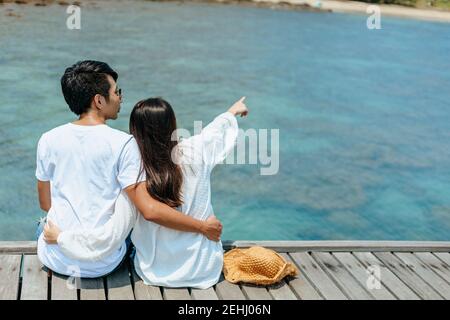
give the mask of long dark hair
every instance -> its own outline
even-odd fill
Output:
[[[161,98],[150,98],[148,99],[139,101],[134,107],[131,113],[129,126],[130,132],[136,140],[142,157],[143,164],[140,175],[145,171],[146,175],[146,184],[149,194],[154,198],[172,207],[179,207],[182,203],[181,189],[183,181],[182,172],[181,167],[174,162],[171,157],[172,151],[178,144],[177,139],[172,140],[172,134],[177,128],[175,114],[170,104]]]

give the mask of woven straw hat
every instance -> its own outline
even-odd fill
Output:
[[[270,285],[278,282],[288,275],[294,276],[298,274],[298,271],[292,263],[286,262],[284,258],[273,250],[257,246],[246,249],[234,249],[229,251],[224,254],[224,273],[225,279],[232,283],[245,282],[260,285]]]

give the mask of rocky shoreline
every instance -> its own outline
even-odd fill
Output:
[[[194,2],[199,3],[226,4],[230,4],[255,7],[261,7],[274,9],[297,10],[320,12],[354,13],[367,15],[367,9],[372,3],[353,1],[337,0],[148,0],[146,1],[163,2],[188,3]],[[444,22],[450,23],[450,10],[426,9],[420,9],[396,5],[392,5],[380,4],[379,7],[382,15],[386,15],[399,17],[416,19],[429,21]],[[67,6],[71,4],[80,6],[89,5],[94,5],[97,3],[105,2],[105,0],[80,0],[76,1],[58,0],[0,0],[0,5],[5,4],[30,5],[38,6],[55,5]],[[14,16],[15,14],[10,8],[7,15]]]
[[[11,3],[13,3],[21,5],[26,5],[45,6],[51,4],[68,5],[73,4],[77,5],[81,5],[81,1],[72,1],[54,0],[4,0],[0,0],[0,4]]]
[[[191,2],[204,3],[231,4],[237,4],[247,6],[265,7],[287,9],[296,9],[318,11],[324,11],[319,8],[314,7],[307,3],[296,3],[288,1],[276,1],[232,0],[147,0],[145,1],[160,2],[166,2],[187,3]],[[84,4],[104,2],[104,0],[85,0],[75,1],[53,0],[0,0],[0,4],[4,4],[9,3],[13,4],[26,5],[43,6],[55,4],[62,5],[66,6],[71,4],[81,6]],[[325,11],[331,11],[330,9]]]

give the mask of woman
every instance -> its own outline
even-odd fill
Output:
[[[142,158],[141,174],[145,175],[147,190],[152,197],[197,219],[204,220],[213,215],[211,199],[210,174],[215,165],[223,161],[235,146],[238,130],[236,115],[246,116],[248,112],[243,97],[224,113],[218,116],[197,135],[178,142],[175,113],[169,103],[160,98],[152,98],[138,102],[132,111],[130,118],[130,133],[136,138]],[[115,213],[103,227],[91,230],[75,230],[60,232],[56,226],[49,222],[44,231],[46,241],[56,241],[66,255],[78,259],[98,259],[108,254],[123,242],[132,228],[131,238],[136,248],[134,263],[136,271],[146,284],[170,287],[191,287],[205,289],[217,283],[223,267],[223,251],[221,242],[214,242],[199,234],[177,231],[146,220],[136,210],[123,192],[116,201]]]

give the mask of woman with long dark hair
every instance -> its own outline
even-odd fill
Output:
[[[215,165],[224,161],[235,145],[238,131],[237,115],[245,116],[249,112],[242,97],[226,112],[218,116],[197,135],[182,140],[178,139],[175,113],[170,104],[161,98],[151,98],[137,102],[130,115],[130,132],[137,142],[142,158],[141,176],[145,177],[147,191],[151,197],[199,220],[205,220],[214,215],[211,200],[210,174]],[[56,226],[47,227],[46,236],[56,238],[63,252],[78,259],[96,259],[109,253],[117,243],[123,242],[132,227],[131,239],[136,249],[134,260],[135,270],[146,284],[170,287],[183,287],[208,288],[218,282],[223,266],[223,251],[221,242],[212,241],[201,234],[179,231],[162,226],[139,214],[123,192],[116,202],[115,213],[103,227],[92,230],[63,232],[59,233]]]

